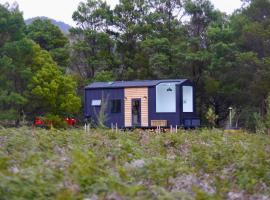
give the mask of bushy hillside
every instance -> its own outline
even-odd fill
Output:
[[[88,134],[80,130],[61,131],[33,130],[26,128],[19,129],[1,129],[0,134],[0,195],[1,199],[124,199],[266,199],[270,199],[270,136],[249,134],[244,133],[235,135],[227,134],[217,130],[210,131],[206,130],[186,132],[159,134],[136,131],[115,133],[103,130],[92,131]]]
[[[52,24],[56,25],[63,33],[67,34],[69,33],[69,29],[71,29],[71,26],[65,23],[60,21],[55,21],[57,20],[53,19],[47,17],[41,16],[43,17],[36,17],[24,20],[26,21],[24,22],[28,25],[30,25],[33,21],[37,19],[50,20]]]

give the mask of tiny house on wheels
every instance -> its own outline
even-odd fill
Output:
[[[157,80],[135,81],[98,82],[93,83],[85,87],[85,117],[95,124],[98,124],[102,119],[102,123],[107,127],[116,126],[120,128],[132,128],[136,127],[141,128],[148,128],[160,126],[160,127],[181,126],[188,128],[196,127],[200,125],[200,120],[196,117],[195,102],[195,89],[192,83],[186,79],[177,79],[173,80]]]

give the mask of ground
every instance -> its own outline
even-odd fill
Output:
[[[140,131],[115,133],[108,130],[92,130],[88,133],[78,129],[66,130],[34,130],[26,127],[18,129],[0,129],[0,199],[75,199],[94,200],[103,199],[107,200],[136,199],[189,199],[270,200],[270,136],[245,133],[228,134],[220,130],[206,130],[180,131],[176,133],[158,133]]]

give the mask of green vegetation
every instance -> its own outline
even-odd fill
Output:
[[[71,74],[66,74],[65,71],[69,64],[68,40],[57,26],[52,25],[49,20],[42,20],[38,19],[28,26],[25,25],[22,14],[18,9],[14,3],[14,6],[0,5],[0,100],[0,123],[7,124],[19,125],[21,121],[32,121],[34,116],[41,115],[49,115],[68,116],[79,112],[81,105],[81,101],[77,94],[77,84],[74,78]]]
[[[24,22],[23,16],[16,5],[0,5],[0,123],[6,125],[20,125],[20,122],[31,121],[35,115],[43,115],[46,122],[54,122],[54,127],[66,128],[63,117],[75,115],[80,111],[83,89],[86,84],[96,81],[177,78],[188,78],[196,85],[199,116],[211,127],[225,126],[228,116],[228,108],[232,107],[233,123],[257,133],[270,133],[270,0],[243,0],[244,6],[230,16],[215,9],[209,0],[144,0],[140,1],[120,0],[115,8],[111,8],[102,0],[88,0],[79,4],[72,17],[78,25],[70,31],[70,35],[65,35],[49,21],[38,19],[28,26]],[[229,134],[217,129],[207,130],[181,131],[176,134],[166,133],[162,134],[140,131],[115,133],[108,130],[93,130],[89,133],[79,130],[33,130],[28,128],[12,129],[0,128],[0,199],[92,199],[230,199],[270,200],[270,135],[241,133]],[[100,112],[100,128],[106,117],[106,113]]]
[[[83,100],[83,89],[86,84],[96,81],[151,79],[186,78],[190,79],[196,87],[197,112],[205,125],[216,127],[225,127],[228,120],[228,107],[234,108],[234,124],[252,131],[263,132],[269,132],[269,108],[267,98],[270,93],[270,0],[243,0],[243,6],[230,15],[215,9],[210,0],[143,0],[139,1],[121,0],[113,9],[103,0],[85,0],[80,3],[72,16],[77,25],[70,30],[70,34],[64,35],[59,28],[46,19],[37,19],[27,26],[17,5],[0,5],[0,123],[7,122],[19,125],[23,119],[30,120],[37,115],[56,115],[60,117],[81,113],[79,98]],[[55,74],[54,78],[47,80]]]
[[[31,39],[41,46],[41,48],[48,51],[51,55],[54,61],[60,66],[64,68],[68,67],[69,54],[67,46],[69,44],[68,40],[57,26],[53,25],[50,20],[46,19],[35,19],[31,24],[26,27],[26,33],[27,37]]]
[[[169,133],[157,134],[153,132],[136,131],[132,132],[112,132],[108,130],[91,130],[89,134],[81,130],[72,129],[64,131],[56,130],[34,130],[26,128],[16,129],[1,129],[0,131],[0,193],[1,199],[117,199],[234,199],[237,195],[244,199],[270,199],[270,137],[265,135],[241,133],[229,134],[219,130],[203,130],[185,131],[181,130],[177,133]]]
[[[267,118],[266,99],[270,92],[270,50],[269,40],[270,20],[270,0],[243,0],[243,7],[236,11],[230,16],[215,9],[210,0],[149,0],[137,1],[121,0],[114,8],[110,8],[103,0],[88,0],[79,4],[78,9],[73,13],[73,18],[79,26],[72,29],[71,37],[75,42],[72,46],[73,54],[71,67],[80,79],[80,85],[85,84],[85,80],[95,80],[96,75],[105,70],[112,72],[115,80],[154,79],[177,78],[188,78],[196,85],[198,105],[197,111],[204,122],[212,126],[226,126],[228,118],[228,108],[232,106],[235,110],[235,124],[255,131],[255,116],[259,115],[263,120]],[[210,107],[212,113],[208,113]],[[211,114],[211,120],[209,120],[209,114]]]

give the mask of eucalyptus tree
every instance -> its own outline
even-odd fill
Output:
[[[213,4],[208,0],[196,0],[198,1],[190,0],[186,0],[185,3],[185,10],[187,14],[190,18],[189,22],[186,25],[186,29],[188,33],[188,50],[186,53],[186,65],[190,74],[190,77],[194,83],[199,87],[200,83],[204,69],[209,63],[209,55],[207,49],[207,31],[210,24],[215,22],[218,18],[219,12],[215,10]]]
[[[123,79],[132,79],[140,77],[140,78],[144,77],[147,72],[147,60],[141,54],[140,43],[145,40],[147,36],[151,31],[151,27],[147,24],[146,19],[149,12],[149,8],[148,1],[144,0],[135,0],[131,1],[127,0],[120,0],[113,10],[114,17],[114,21],[115,37],[117,48],[116,50],[118,55],[119,60],[121,63],[118,72],[122,75]]]
[[[175,34],[177,30],[182,24],[183,17],[185,16],[185,13],[183,0],[149,0],[150,7],[150,11],[151,11],[148,17],[147,16],[148,21],[147,22],[152,25],[152,29],[153,28],[155,33],[161,37],[165,37],[171,40],[178,36],[176,35]]]
[[[149,10],[149,14],[146,18],[148,26],[151,27],[151,32],[146,39],[142,42],[141,46],[143,54],[149,57],[148,64],[149,62],[149,71],[151,71],[150,75],[154,78],[176,78],[177,74],[181,74],[179,69],[181,61],[178,62],[176,56],[179,51],[183,50],[182,45],[185,35],[183,27],[182,18],[184,14],[183,2],[179,0],[149,0],[148,3],[150,8]]]
[[[111,70],[114,65],[114,49],[115,45],[109,34],[112,23],[112,12],[109,6],[104,1],[100,0],[89,0],[85,3],[81,2],[79,5],[77,10],[73,14],[73,19],[77,24],[76,28],[71,29],[72,46],[71,65],[71,69],[77,73],[81,80],[87,80],[93,78],[97,72],[104,70]]]

